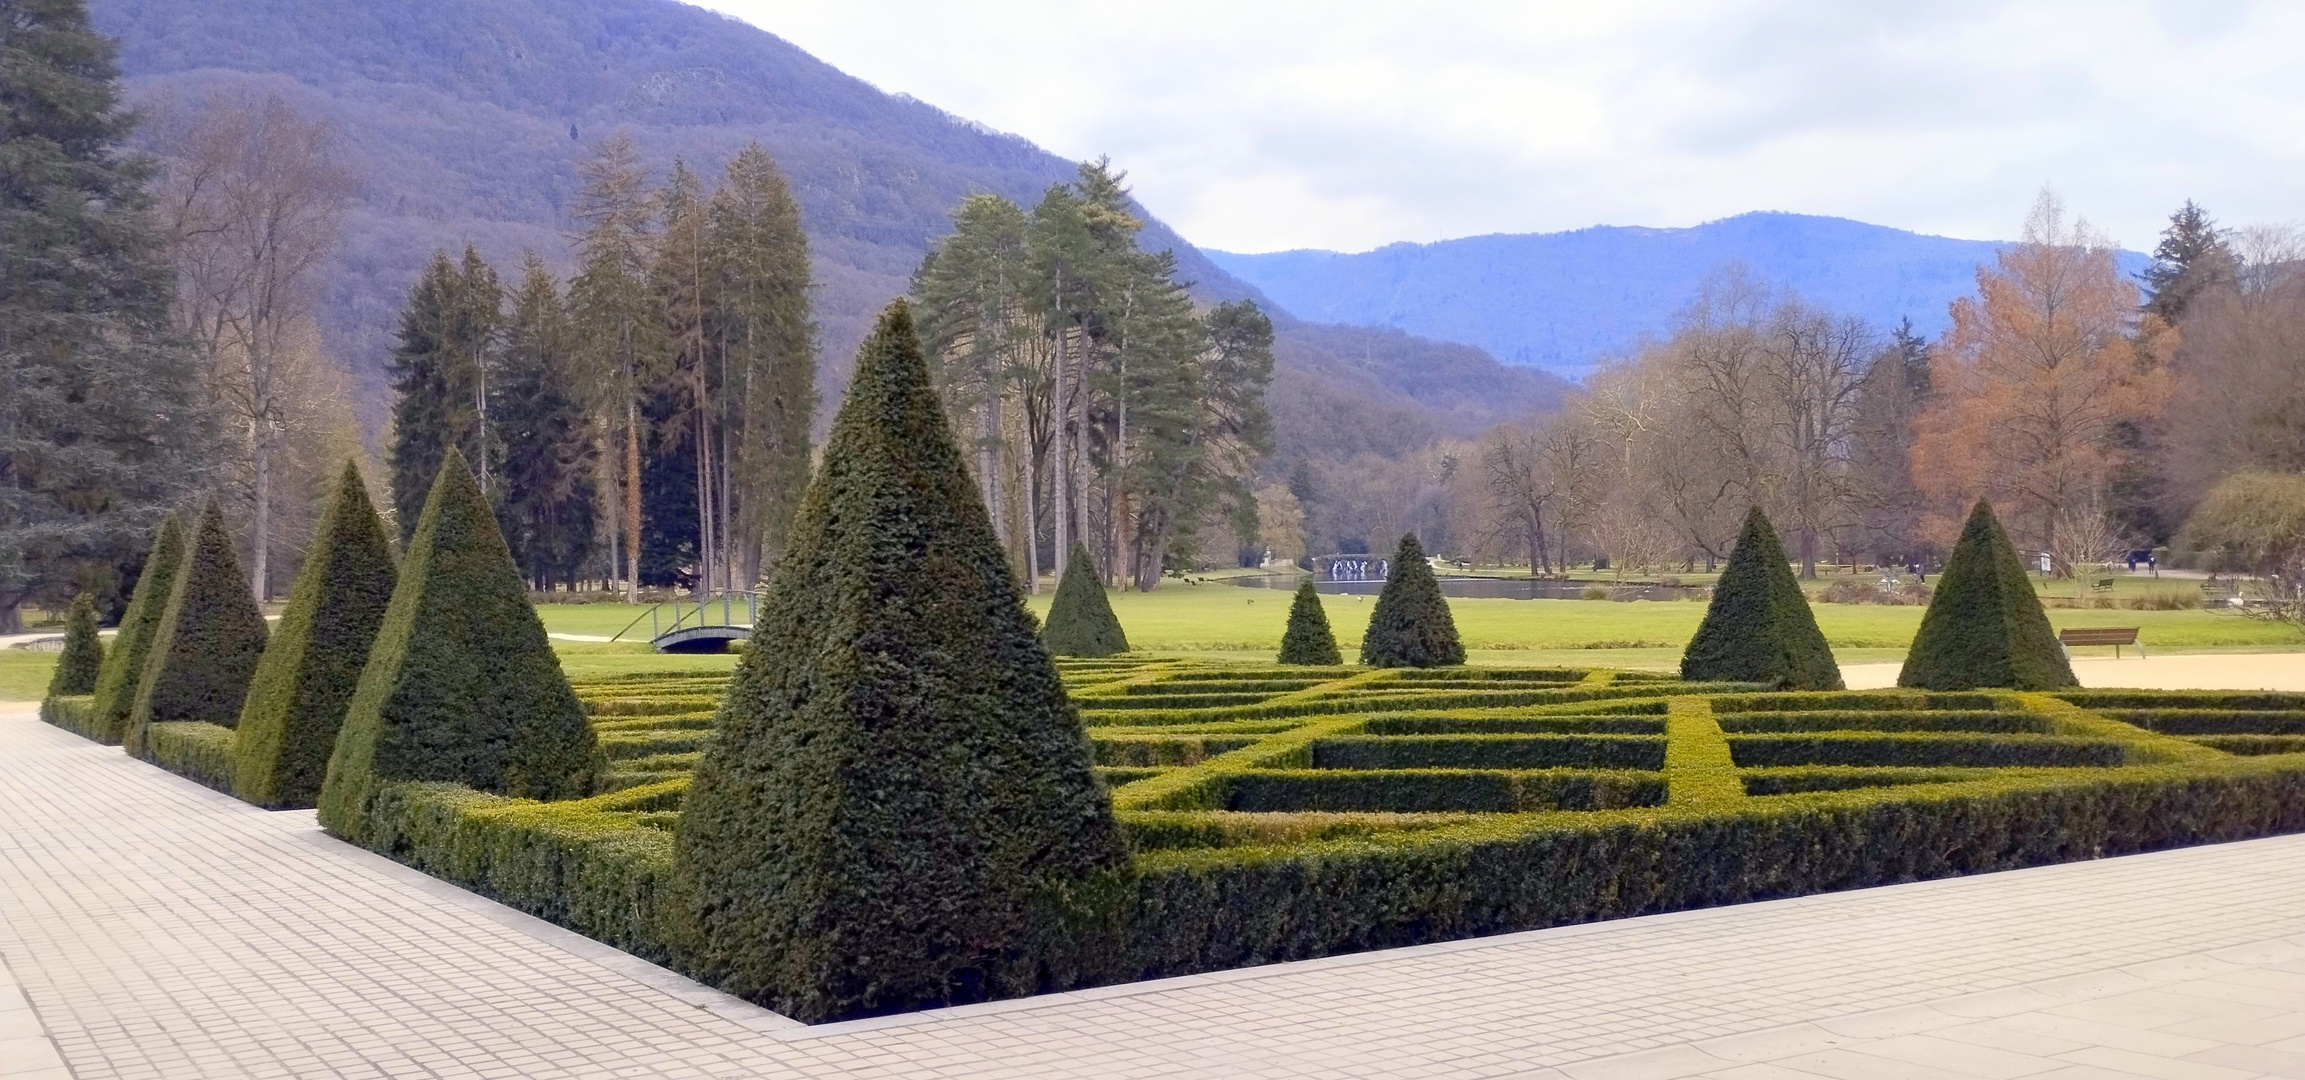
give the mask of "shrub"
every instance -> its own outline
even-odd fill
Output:
[[[165,770],[229,795],[233,787],[233,752],[236,739],[235,729],[205,722],[164,722],[149,725],[145,733],[147,759]]]
[[[62,650],[47,690],[47,696],[74,696],[93,694],[103,659],[103,648],[99,637],[93,600],[89,593],[82,592],[73,599],[67,614],[67,629]]]
[[[266,643],[267,625],[237,560],[234,544],[213,498],[200,515],[153,638],[123,743],[133,755],[146,756],[149,748],[145,737],[150,725],[158,723],[207,723],[229,728],[236,724],[251,680]]]
[[[1122,886],[1129,856],[1078,719],[1029,616],[935,394],[907,304],[890,305],[860,350],[856,374],[795,520],[753,637],[686,798],[677,831],[676,864],[697,930],[689,966],[722,988],[809,1022],[1021,994],[1071,984],[1111,963],[1112,934],[1081,923],[1088,898]]]
[[[1403,535],[1365,633],[1360,652],[1360,662],[1376,667],[1433,667],[1463,664],[1466,656],[1447,604],[1414,532]]]
[[[301,808],[315,805],[343,718],[391,598],[396,576],[386,532],[355,466],[347,461],[336,496],[317,527],[279,625],[260,662],[238,724],[233,790],[243,800],[269,808]]]
[[[1684,679],[1757,682],[1792,690],[1840,690],[1844,685],[1837,665],[1787,561],[1783,548],[1763,511],[1757,506],[1750,508],[1737,543],[1717,583],[1709,609],[1684,654],[1680,672]]]
[[[163,518],[119,626],[112,648],[107,652],[90,705],[89,737],[114,745],[122,741],[133,708],[150,645],[165,608],[184,554],[184,535],[178,516],[171,512]]]
[[[1342,663],[1342,657],[1314,584],[1309,580],[1300,584],[1294,596],[1277,662],[1289,665],[1334,666]]]
[[[1966,522],[1899,675],[1899,686],[1944,690],[2003,687],[2028,691],[2078,686],[2038,598],[2006,534],[1986,501],[1980,499]]]
[[[592,794],[606,765],[584,712],[560,667],[485,498],[460,454],[451,449],[432,486],[398,580],[330,757],[318,805],[321,823],[334,835],[374,848],[381,839],[367,824],[372,805],[399,781],[443,781],[520,797],[568,799]]]
[[[1101,657],[1129,651],[1125,634],[1109,603],[1105,588],[1092,557],[1083,544],[1075,542],[1052,603],[1042,638],[1050,654],[1085,657]]]

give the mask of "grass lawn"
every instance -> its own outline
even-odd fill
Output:
[[[60,653],[10,649],[0,649],[0,701],[38,701],[44,696]]]

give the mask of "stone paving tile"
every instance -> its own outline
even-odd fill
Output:
[[[0,1077],[14,1080],[9,1054],[27,1027],[79,1077],[1006,1077],[1669,1078],[2305,1076],[2305,838],[2291,837],[1395,950],[807,1029],[317,834],[308,814],[264,813],[18,714],[0,715],[0,964],[18,980],[35,1022],[11,1017],[0,988]]]

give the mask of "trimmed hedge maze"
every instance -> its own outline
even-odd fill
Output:
[[[1113,893],[1084,898],[1082,955],[1097,959],[1065,985],[1109,983],[1577,922],[2305,830],[2305,695],[2072,692],[1765,692],[1759,687],[1574,669],[1390,669],[1221,666],[1197,661],[1107,659],[1061,665],[1135,854],[1134,875]],[[679,899],[670,853],[688,776],[711,733],[725,678],[682,674],[597,679],[576,684],[611,765],[603,795],[550,805],[435,784],[400,784],[385,807],[387,847],[401,860],[655,961],[680,963]]]

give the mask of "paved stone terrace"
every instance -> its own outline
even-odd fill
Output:
[[[2305,1077],[2305,836],[1529,933],[808,1029],[319,835],[308,813],[264,813],[16,713],[0,716],[0,1077],[115,1077],[1288,1077],[1861,1078]]]

